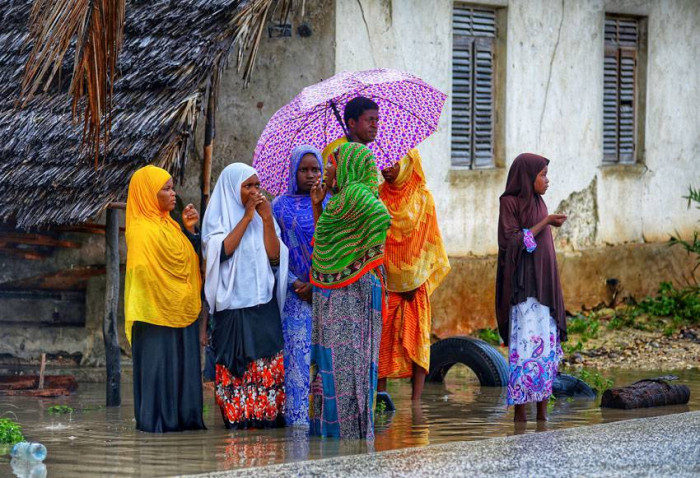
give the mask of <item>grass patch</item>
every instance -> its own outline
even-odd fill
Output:
[[[25,439],[21,431],[21,426],[17,423],[10,419],[2,418],[0,421],[0,444],[7,444],[12,445]]]
[[[496,345],[496,346],[500,345],[501,341],[500,335],[497,329],[493,329],[485,328],[486,329],[481,329],[477,331],[476,336],[480,339],[492,345]]]
[[[47,410],[49,414],[53,414],[57,415],[64,414],[71,414],[75,411],[72,407],[64,405],[53,405],[47,408]]]
[[[597,371],[590,371],[586,369],[581,369],[574,372],[573,375],[585,382],[592,388],[601,394],[604,390],[614,387],[614,380],[612,379],[606,378]]]

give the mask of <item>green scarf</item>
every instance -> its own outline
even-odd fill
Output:
[[[346,143],[339,147],[336,177],[340,192],[329,200],[316,226],[314,237],[314,248],[312,258],[311,282],[318,287],[327,288],[337,288],[346,286],[356,281],[366,273],[383,263],[385,242],[391,219],[387,209],[378,197],[378,183],[376,162],[372,152],[365,146],[358,143]]]

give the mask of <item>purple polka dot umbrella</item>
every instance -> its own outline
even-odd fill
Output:
[[[358,96],[368,97],[379,105],[379,124],[376,139],[370,146],[375,155],[380,169],[391,166],[436,130],[446,95],[417,77],[402,71],[390,69],[375,69],[355,72],[342,72],[317,84],[305,88],[289,103],[277,111],[268,122],[256,146],[253,162],[264,189],[275,196],[286,192],[291,151],[298,145],[311,145],[322,150],[331,142],[345,135],[344,131],[333,110],[334,104],[341,118],[347,102]]]

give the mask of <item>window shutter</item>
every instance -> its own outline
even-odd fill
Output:
[[[494,163],[493,150],[494,39],[496,35],[496,19],[494,10],[470,8],[456,2],[453,13],[452,120],[452,165],[473,168],[492,167]]]
[[[635,163],[636,129],[636,102],[638,30],[638,23],[637,19],[610,17],[606,17],[604,34],[605,40],[604,72],[603,139],[604,162],[617,163]]]
[[[474,142],[472,168],[476,168],[493,166],[493,42],[491,38],[478,38],[474,44],[475,58],[474,101]]]

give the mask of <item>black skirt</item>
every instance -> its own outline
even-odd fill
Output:
[[[245,373],[248,364],[256,359],[273,357],[283,349],[284,345],[279,309],[274,292],[272,299],[266,304],[246,308],[218,311],[214,315],[214,325],[212,333],[212,339],[216,363],[225,366],[234,376],[239,377]]]
[[[199,327],[198,321],[184,328],[165,327],[137,321],[133,324],[132,335],[132,347],[134,394],[134,407],[137,429],[147,432],[158,433],[177,431],[206,429],[202,418],[203,408],[202,385],[200,362]]]

